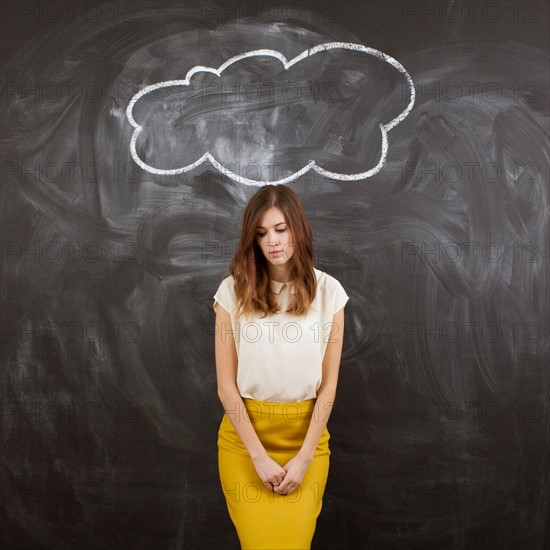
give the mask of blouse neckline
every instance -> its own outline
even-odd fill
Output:
[[[291,293],[294,294],[296,293],[296,289],[293,281],[284,282],[273,280],[275,279],[270,279],[271,285],[271,290],[275,293],[279,295],[281,291],[283,286],[286,285],[291,288],[290,289]]]

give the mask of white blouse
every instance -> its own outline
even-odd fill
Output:
[[[234,338],[238,357],[237,386],[241,396],[263,401],[276,402],[296,402],[316,398],[322,379],[322,364],[330,332],[334,314],[347,304],[349,297],[338,280],[326,273],[314,268],[318,283],[316,295],[307,313],[299,317],[289,315],[284,311],[288,306],[290,293],[295,293],[293,282],[287,283],[271,280],[271,289],[276,295],[282,311],[262,318],[262,311],[247,317],[243,314],[236,320],[237,298],[234,289],[234,280],[231,275],[223,280],[214,296],[214,311],[219,302],[230,314],[232,327],[216,327],[225,336]],[[333,339],[344,338],[340,329],[333,335]]]

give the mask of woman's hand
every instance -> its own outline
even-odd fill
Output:
[[[286,474],[282,483],[274,488],[274,492],[278,494],[289,494],[295,490],[302,482],[304,478],[311,461],[304,458],[299,455],[297,455],[285,464],[284,467]]]
[[[274,490],[274,488],[279,486],[285,478],[286,472],[279,464],[266,454],[253,459],[254,466],[258,475],[266,487],[270,490]]]

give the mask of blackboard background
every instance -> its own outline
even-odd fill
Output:
[[[544,2],[296,2],[285,12],[281,3],[175,2],[2,2],[2,189],[1,535],[3,548],[34,549],[97,548],[239,548],[217,478],[216,431],[222,412],[215,393],[212,298],[235,247],[241,211],[255,188],[236,183],[207,166],[182,176],[155,176],[135,168],[127,148],[132,129],[123,115],[126,103],[138,87],[155,81],[125,81],[127,74],[146,75],[139,52],[156,51],[155,75],[180,74],[151,44],[181,40],[196,47],[182,50],[181,79],[197,54],[206,65],[243,51],[242,35],[261,48],[264,38],[276,39],[273,29],[303,29],[305,40],[358,42],[390,54],[405,66],[415,82],[417,101],[407,120],[389,133],[388,163],[374,178],[355,182],[327,180],[309,173],[290,184],[303,201],[315,235],[317,267],[338,277],[350,296],[337,402],[329,424],[332,454],[329,482],[313,545],[314,549],[375,548],[548,548],[549,305],[548,252],[548,4]],[[284,52],[289,58],[303,51],[303,45],[288,40]],[[241,14],[237,33],[231,5]]]

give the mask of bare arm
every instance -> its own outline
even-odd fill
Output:
[[[335,397],[336,391],[343,344],[344,328],[344,308],[342,308],[334,314],[330,335],[323,360],[323,366],[322,383],[317,393],[317,397],[311,421],[304,441],[298,455],[308,463],[312,461],[316,448],[330,416]]]
[[[253,459],[260,457],[267,454],[253,427],[236,383],[238,358],[233,334],[230,314],[218,303],[216,307],[215,336],[215,352],[217,383],[217,393],[226,413],[237,433]]]

